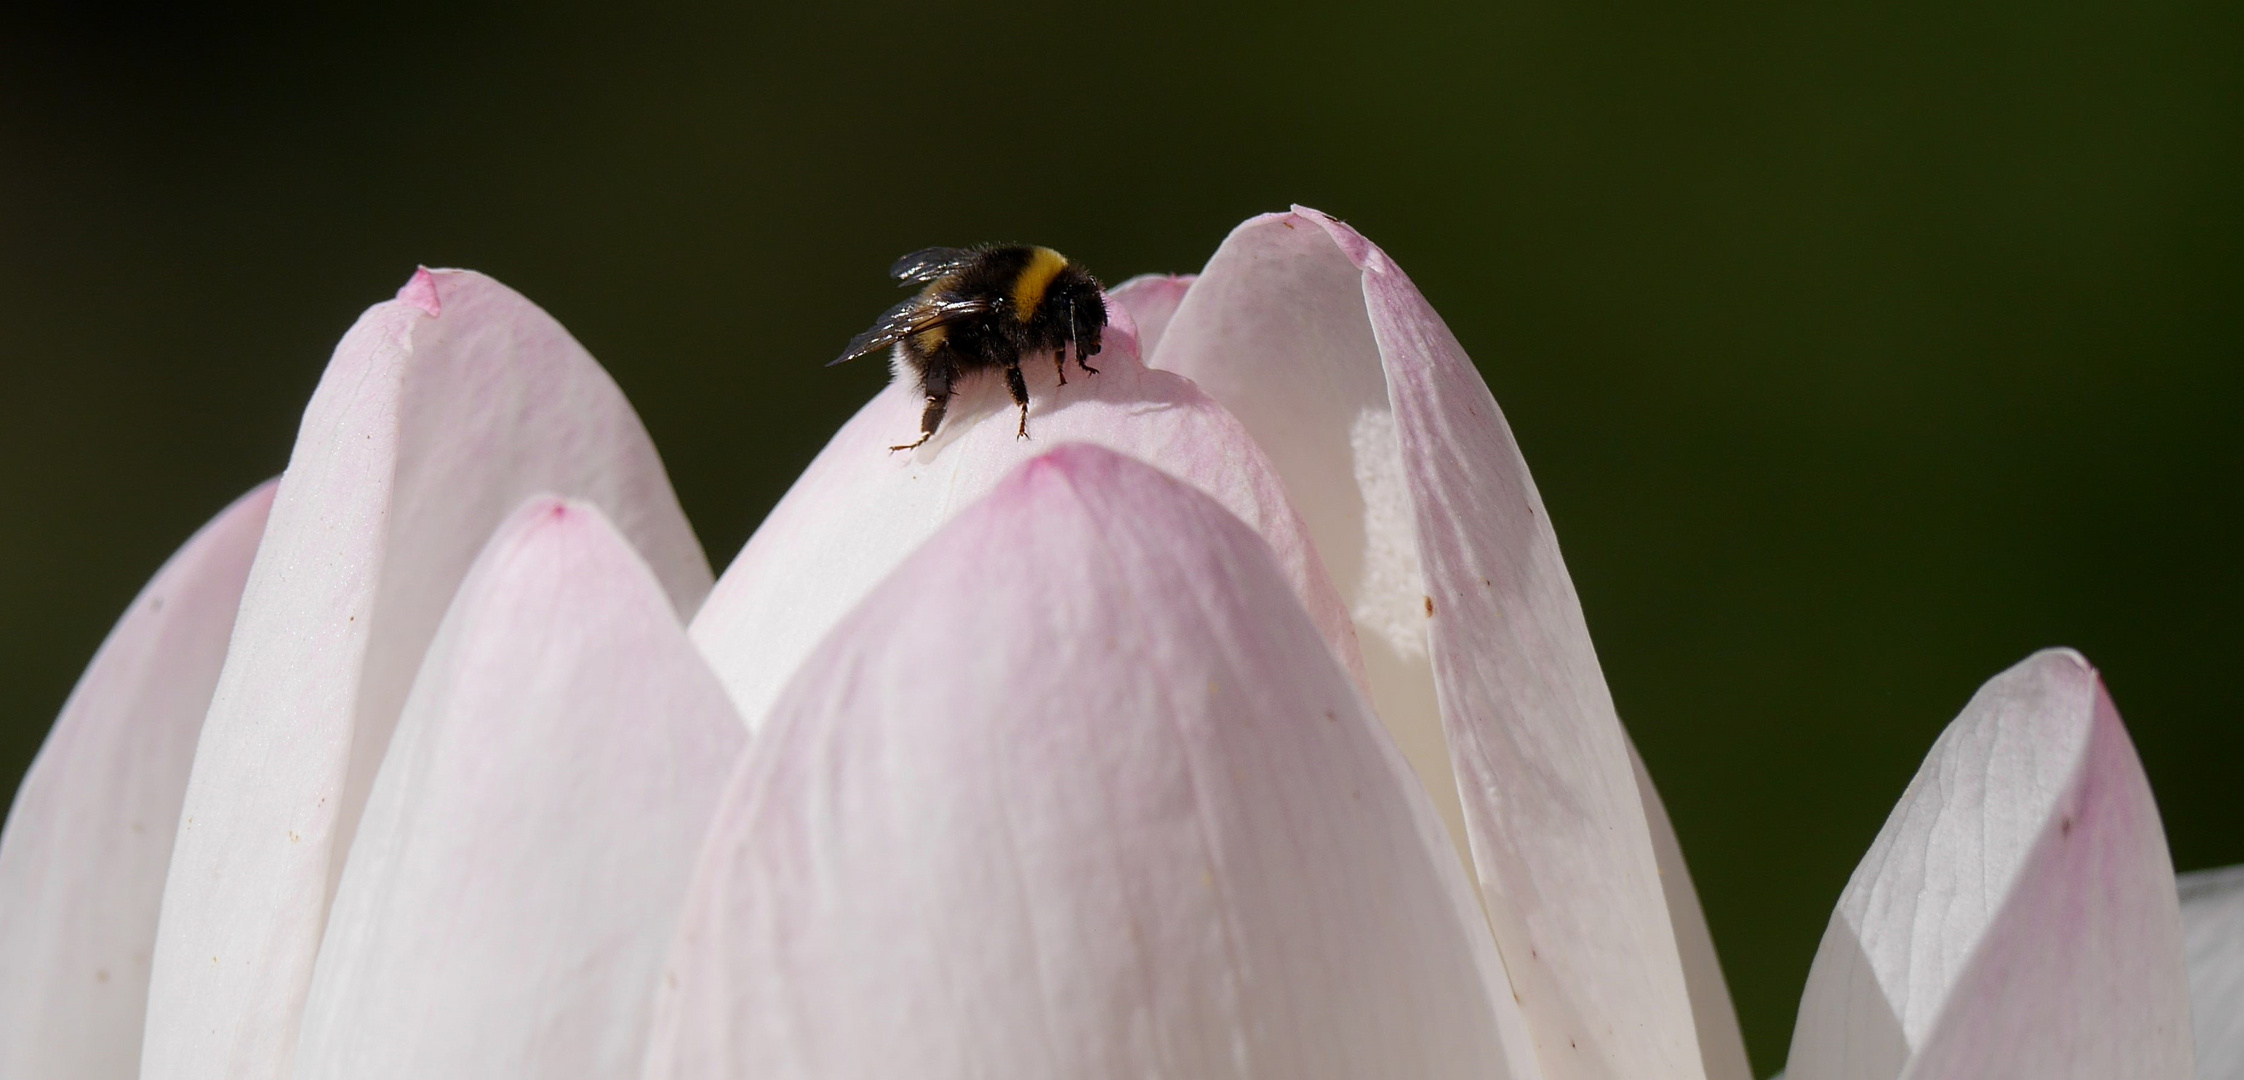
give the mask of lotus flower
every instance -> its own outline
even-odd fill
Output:
[[[1442,321],[1384,253],[1339,221],[1301,208],[1242,224],[1196,278],[1138,278],[1113,290],[1102,375],[1034,389],[1034,442],[1019,442],[998,397],[963,395],[938,438],[907,456],[886,452],[918,414],[907,387],[884,390],[838,433],[715,583],[642,427],[610,379],[552,319],[500,284],[466,271],[423,271],[347,333],[308,408],[286,474],[221,513],[156,575],[93,660],[16,799],[0,849],[0,1076],[285,1077],[1278,1077],[1747,1078],[1747,1061],[1709,935],[1660,799],[1616,715],[1549,520],[1496,402]],[[2206,1076],[2244,1067],[2244,877],[2192,878],[2187,928],[2151,794],[2109,696],[2079,655],[2047,651],[1991,680],[1940,740],[1841,898],[1803,998],[1792,1077],[2189,1077],[2193,980]]]

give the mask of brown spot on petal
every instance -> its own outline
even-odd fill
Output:
[[[1435,613],[1435,604],[1431,595],[1424,597],[1424,605],[1425,613],[1428,617],[1432,617]]]

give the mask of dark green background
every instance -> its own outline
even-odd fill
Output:
[[[253,7],[0,14],[0,775],[13,782],[106,626],[165,555],[212,511],[284,463],[298,414],[340,332],[423,262],[488,270],[557,314],[617,376],[655,434],[688,511],[720,568],[833,427],[882,381],[881,366],[820,366],[892,293],[880,274],[893,256],[921,245],[1011,238],[1057,245],[1108,276],[1197,268],[1238,219],[1297,200],[1347,217],[1405,265],[1476,357],[1521,438],[1558,525],[1619,703],[1670,803],[1721,949],[1759,1072],[1780,1065],[1800,984],[1833,900],[1933,738],[1980,682],[2043,644],[2075,644],[2103,668],[2143,755],[2181,868],[2244,861],[2239,557],[2244,36],[2233,0],[1652,2],[1504,0],[1451,6],[856,5],[837,12],[775,6],[690,16],[396,4],[353,18]]]

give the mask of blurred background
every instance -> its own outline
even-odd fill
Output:
[[[610,5],[389,5],[357,17],[271,4],[8,8],[0,17],[0,744],[0,782],[11,791],[88,656],[158,563],[211,513],[285,463],[299,413],[342,330],[423,263],[487,270],[549,309],[611,369],[647,422],[713,561],[721,568],[824,440],[886,377],[881,365],[820,366],[894,296],[882,273],[893,256],[924,245],[1015,239],[1058,246],[1107,277],[1197,269],[1236,221],[1297,201],[1347,217],[1409,270],[1475,357],[1526,449],[1579,586],[1607,675],[1680,830],[1760,1074],[1781,1066],[1800,986],[1835,897],[1936,735],[1981,682],[2042,645],[2073,644],[2103,669],[2149,772],[2179,868],[2244,862],[2244,580],[2237,532],[2244,500],[2244,7],[2216,0],[2085,2],[1496,0],[1483,4],[767,5],[657,14]]]

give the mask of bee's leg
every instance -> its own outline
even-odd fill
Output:
[[[1069,327],[1071,344],[1075,347],[1076,360],[1079,367],[1087,373],[1098,374],[1098,369],[1091,367],[1086,361],[1087,356],[1096,354],[1100,351],[1098,327],[1090,327],[1091,332],[1087,334],[1080,332],[1084,327],[1078,321],[1074,303],[1071,299]]]
[[[927,442],[939,427],[944,417],[952,394],[949,377],[931,373],[922,380],[926,395],[921,424],[921,430],[918,439],[910,443],[890,447],[891,452],[913,450]]]
[[[920,436],[911,443],[891,446],[891,452],[914,450],[926,443],[939,427],[947,409],[949,395],[947,392],[941,395],[931,393],[927,396],[922,418]]]
[[[1063,346],[1055,351],[1054,355],[1055,367],[1058,377],[1058,384],[1064,387],[1067,383],[1065,375],[1065,362],[1068,350]]]
[[[1029,410],[1029,396],[1022,372],[1017,362],[1005,367],[1005,378],[1012,397],[1020,409],[1020,419],[1017,437],[1021,439],[1028,438],[1027,422]]]

